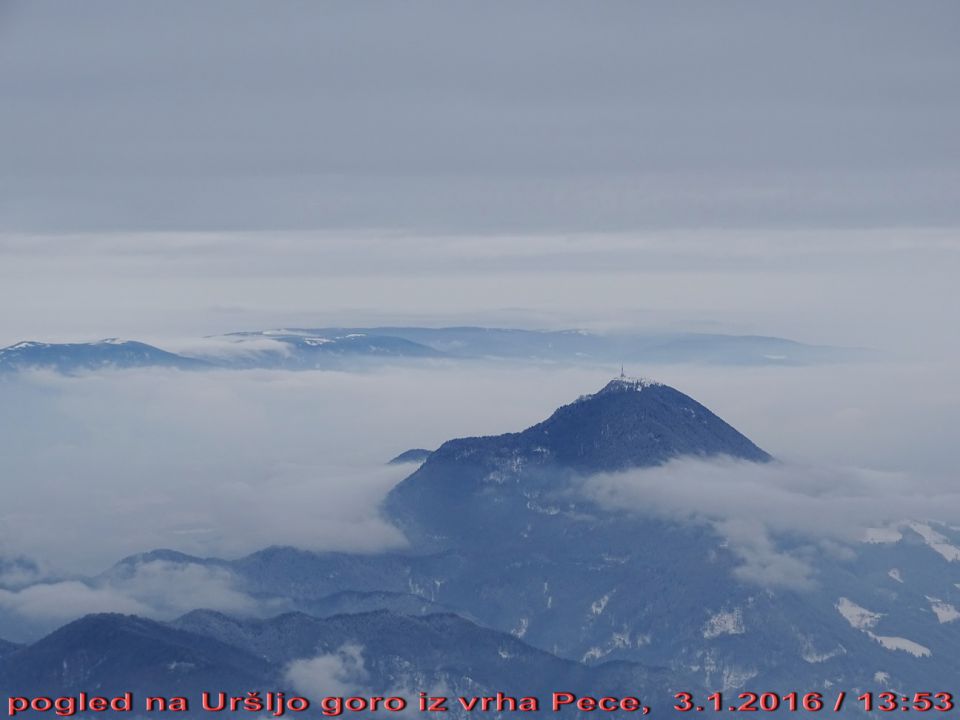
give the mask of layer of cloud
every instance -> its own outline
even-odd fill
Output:
[[[250,597],[242,590],[233,574],[226,568],[189,562],[174,562],[158,559],[151,559],[127,563],[97,577],[86,579],[31,578],[29,582],[14,587],[0,588],[0,637],[13,640],[31,640],[64,624],[91,613],[114,613],[135,614],[159,620],[170,620],[197,608],[211,609],[240,616],[274,615],[290,608],[283,600]]]
[[[198,606],[245,614],[275,610],[250,601],[226,574],[193,566],[177,572],[162,564],[144,566],[132,575],[76,584],[69,578],[98,573],[125,556],[161,547],[201,556],[235,557],[278,543],[312,549],[370,552],[403,547],[403,537],[379,515],[379,501],[411,468],[384,466],[389,458],[410,447],[435,447],[449,438],[520,430],[546,417],[554,408],[603,385],[615,369],[438,363],[427,366],[384,367],[375,372],[222,371],[191,373],[164,370],[103,372],[74,377],[34,372],[0,382],[0,449],[5,461],[5,502],[0,514],[0,557],[26,555],[42,562],[4,564],[2,606],[7,617],[39,625],[93,611],[136,611],[156,617],[171,617]],[[655,470],[592,480],[588,490],[604,503],[712,523],[743,557],[743,577],[801,584],[814,578],[804,553],[783,553],[780,540],[787,535],[819,551],[840,552],[862,528],[908,517],[956,520],[960,505],[950,486],[954,461],[952,431],[960,420],[960,402],[953,364],[884,364],[795,368],[664,367],[639,369],[703,402],[782,461],[768,466],[682,461]]]
[[[815,582],[815,571],[809,560],[813,550],[843,556],[850,553],[849,548],[866,539],[868,529],[889,527],[907,520],[935,520],[954,524],[960,515],[960,493],[952,476],[937,477],[853,468],[828,467],[780,462],[761,464],[731,460],[680,459],[656,468],[593,476],[584,482],[582,492],[603,507],[712,525],[741,559],[737,574],[742,578],[766,584],[805,587]]]
[[[33,584],[18,591],[0,590],[0,609],[6,615],[14,615],[13,622],[17,620],[44,625],[56,625],[90,613],[111,612],[150,615],[150,607],[113,588],[96,588],[79,581],[65,581],[61,582]]]
[[[196,564],[154,560],[135,564],[132,573],[112,573],[101,582],[102,586],[131,599],[150,609],[147,614],[153,617],[172,618],[197,608],[215,609],[224,612],[242,615],[258,614],[270,609],[270,605],[254,599],[240,590],[232,573],[227,569]]]
[[[77,573],[97,573],[124,556],[155,548],[170,548],[197,555],[238,556],[270,545],[287,544],[310,549],[372,552],[404,546],[403,536],[379,515],[378,505],[389,489],[411,471],[410,467],[385,465],[390,458],[411,447],[434,447],[453,436],[503,432],[532,424],[586,388],[600,387],[605,372],[559,368],[545,376],[535,369],[447,366],[387,368],[377,373],[236,371],[189,373],[159,370],[110,372],[71,378],[40,372],[0,381],[5,402],[0,405],[0,449],[5,460],[6,496],[0,515],[0,556],[28,555]]]
[[[273,544],[367,552],[402,546],[404,538],[378,515],[378,502],[410,469],[383,464],[409,447],[435,447],[449,438],[520,430],[546,417],[553,409],[605,384],[613,369],[440,363],[427,366],[386,367],[372,373],[237,371],[193,373],[160,370],[111,372],[69,378],[47,373],[29,374],[0,383],[0,449],[5,460],[5,503],[0,515],[0,556],[24,555],[78,573],[97,573],[124,556],[163,546],[197,555],[238,556]],[[952,363],[928,363],[786,368],[661,367],[636,369],[693,396],[793,468],[803,464],[821,467],[872,467],[890,474],[870,478],[869,489],[907,483],[920,490],[925,477],[948,477],[954,466],[952,431],[960,420],[960,386]],[[732,496],[751,491],[734,475],[726,483]],[[846,470],[841,486],[848,491],[860,476]],[[828,470],[803,470],[808,484]]]
[[[785,336],[808,343],[872,346],[894,354],[926,359],[960,351],[956,334],[948,332],[960,263],[957,231],[912,229],[769,232],[721,230],[615,235],[592,233],[578,235],[420,236],[391,233],[194,233],[39,236],[0,236],[0,304],[13,308],[0,328],[0,346],[23,340],[82,341],[121,336],[169,344],[174,340],[248,329],[395,324],[456,325],[468,324],[556,328],[684,330]]]

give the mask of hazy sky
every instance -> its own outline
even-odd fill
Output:
[[[0,343],[127,336],[161,340],[263,326],[465,322],[533,327],[642,327],[785,335],[809,342],[861,344],[924,355],[956,342],[948,331],[960,268],[960,92],[960,7],[954,2],[489,2],[253,2],[242,0],[68,3],[0,0],[0,138]]]
[[[850,0],[739,2],[684,1],[540,2],[516,0],[473,3],[174,0],[153,3],[93,0],[76,3],[3,1],[0,16],[0,134],[4,139],[0,178],[0,226],[18,230],[265,230],[357,227],[464,232],[483,230],[611,231],[652,227],[953,225],[960,219],[960,95],[958,91],[960,6],[951,0],[921,2]]]
[[[253,234],[221,233],[0,238],[0,346],[26,339],[85,341],[118,336],[152,340],[164,346],[201,335],[243,329],[384,324],[478,324],[531,327],[643,328],[780,335],[811,343],[872,346],[892,354],[926,359],[958,355],[960,336],[954,329],[960,298],[960,242],[953,230],[889,230],[863,231],[665,231],[621,235],[389,236],[351,233]]]

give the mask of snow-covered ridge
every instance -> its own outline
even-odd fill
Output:
[[[597,392],[593,394],[583,395],[578,398],[578,402],[589,400],[596,397],[613,393],[632,392],[641,392],[645,389],[662,385],[663,384],[643,377],[632,377],[620,375],[609,382]]]
[[[47,343],[35,341],[22,341],[0,349],[0,353],[8,351],[47,348],[52,348],[60,346],[65,347],[82,346],[84,343],[65,344]],[[124,345],[132,342],[119,338],[114,337],[110,338],[106,338],[90,343],[89,346],[106,345]]]
[[[34,341],[23,341],[4,348],[0,348],[0,353],[9,350],[17,350],[41,347],[49,347],[49,345],[47,344]]]

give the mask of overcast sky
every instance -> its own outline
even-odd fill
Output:
[[[652,227],[953,226],[960,216],[960,42],[960,4],[946,1],[591,2],[251,2],[244,0],[166,0],[162,2],[3,0],[0,15],[0,137],[0,226],[4,230],[206,230],[382,228],[422,231],[628,231]]]

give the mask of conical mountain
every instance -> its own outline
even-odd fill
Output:
[[[478,520],[488,524],[496,521],[490,511],[511,506],[510,497],[518,495],[528,507],[548,493],[558,491],[570,477],[656,466],[676,458],[725,456],[757,462],[769,461],[772,457],[703,405],[683,393],[664,384],[620,376],[598,390],[556,410],[549,418],[518,433],[450,440],[429,456],[422,466],[393,490],[385,502],[388,514],[416,540],[424,535],[445,536],[475,526]],[[482,518],[475,517],[479,511],[487,514]]]

